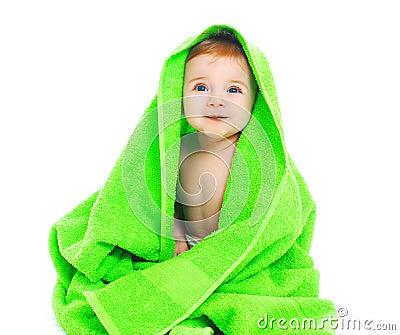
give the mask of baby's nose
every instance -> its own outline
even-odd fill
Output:
[[[210,107],[223,107],[225,106],[225,102],[224,99],[220,98],[216,96],[211,96],[208,98],[207,105]]]

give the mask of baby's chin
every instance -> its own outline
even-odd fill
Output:
[[[223,140],[225,140],[235,135],[240,135],[240,131],[234,130],[236,131],[226,132],[217,132],[205,129],[202,129],[198,131],[200,134],[206,136],[208,140],[217,142]]]
[[[205,136],[211,140],[213,140],[217,141],[222,140],[227,137],[227,134],[221,133],[217,133],[212,131],[206,130],[202,129],[204,130],[199,130],[200,133]]]

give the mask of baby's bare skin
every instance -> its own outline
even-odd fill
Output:
[[[232,160],[240,134],[250,119],[257,91],[257,85],[244,51],[237,57],[226,56],[224,49],[226,45],[221,43],[218,47],[221,53],[206,52],[209,47],[206,43],[203,50],[188,59],[185,68],[183,91],[182,110],[188,123],[197,131],[186,135],[181,138],[180,164],[175,207],[175,217],[173,232],[175,242],[174,257],[190,248],[185,234],[189,235],[198,242],[217,229],[227,181]]]
[[[188,250],[188,246],[186,242],[185,233],[200,241],[212,232],[218,229],[219,216],[222,205],[225,190],[233,155],[236,147],[230,140],[225,139],[221,141],[218,146],[206,148],[200,144],[197,138],[199,134],[191,134],[193,135],[182,138],[179,168],[179,176],[180,186],[177,187],[177,204],[182,203],[181,211],[182,220],[180,225],[176,222],[174,229],[175,240],[177,244],[176,251],[178,253]]]

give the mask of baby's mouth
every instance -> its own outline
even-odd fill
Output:
[[[226,119],[229,117],[225,116],[214,115],[210,115],[208,116],[204,116],[209,119],[216,120]]]

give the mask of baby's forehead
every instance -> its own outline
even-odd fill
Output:
[[[247,73],[252,74],[252,71],[246,57],[241,55],[233,56],[227,56],[209,53],[203,53],[198,55],[197,55],[189,60],[186,64],[186,70],[189,66],[190,70],[194,67],[199,70],[206,69],[213,66],[217,65],[231,67],[237,65],[243,72]]]
[[[214,61],[221,60],[228,60],[238,65],[246,72],[251,72],[251,69],[247,59],[245,56],[237,55],[239,56],[226,56],[214,55],[212,56],[214,60]]]

